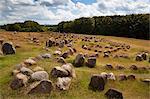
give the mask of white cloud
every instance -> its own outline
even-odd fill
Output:
[[[142,13],[150,13],[150,2],[149,4],[148,0],[97,0],[97,2],[91,4],[87,4],[89,5],[79,2],[76,3],[76,4],[70,0],[0,0],[0,20],[1,18],[0,24],[10,23],[20,21],[30,20],[34,20],[43,24],[56,24],[59,22],[63,21],[72,20],[76,18],[83,17],[88,17],[104,15],[113,15],[118,14],[125,15],[123,14]]]

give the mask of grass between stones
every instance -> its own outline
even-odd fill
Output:
[[[42,53],[51,53],[58,48],[54,47],[53,47],[48,51],[46,51],[42,49],[44,46],[44,42],[39,46],[32,44],[29,43],[25,40],[22,39],[27,36],[28,33],[20,33],[18,38],[9,41],[20,43],[21,47],[20,49],[17,49],[17,53],[15,55],[1,56],[0,57],[0,99],[38,99],[36,98],[45,99],[103,99],[107,98],[104,95],[106,91],[110,88],[115,88],[121,91],[122,92],[125,99],[149,99],[150,91],[150,90],[149,86],[139,80],[142,78],[146,78],[150,76],[149,71],[132,71],[127,68],[133,64],[134,64],[140,67],[144,66],[148,66],[150,65],[147,61],[137,62],[134,59],[134,55],[138,52],[142,50],[150,50],[150,47],[146,45],[146,44],[150,43],[149,41],[143,40],[139,40],[128,38],[123,38],[102,36],[98,36],[98,37],[102,37],[113,40],[114,41],[126,43],[131,45],[131,49],[127,52],[129,55],[131,59],[125,59],[121,58],[117,59],[111,58],[103,58],[101,53],[97,60],[96,67],[94,68],[89,68],[85,66],[84,66],[80,68],[75,68],[76,74],[77,74],[77,78],[72,81],[70,88],[68,91],[61,91],[53,90],[51,94],[41,94],[27,95],[23,93],[23,89],[15,90],[11,90],[9,86],[9,84],[12,78],[11,73],[12,70],[14,69],[15,65],[20,63],[25,59],[29,57],[33,57],[38,55]],[[104,91],[100,92],[97,91],[95,92],[88,90],[88,83],[89,85],[91,75],[94,74],[100,73],[102,72],[108,72],[108,73],[112,72],[116,75],[123,73],[127,75],[130,74],[135,74],[137,78],[137,80],[133,81],[108,81],[107,83]],[[61,64],[57,63],[54,56],[52,54],[52,58],[40,61],[37,65],[43,67],[49,74],[51,70],[51,69],[56,66],[61,66]],[[128,69],[122,70],[106,70],[103,66],[108,63],[109,63],[115,66],[118,64],[122,65]],[[81,41],[82,40],[77,40],[74,46],[77,50],[78,52],[87,53],[93,53],[93,51],[86,51],[82,49],[81,48],[82,44],[88,44],[86,41],[86,43]],[[7,40],[12,39],[13,37],[10,33],[4,32],[0,32],[0,37],[4,37]],[[76,54],[75,53],[74,55],[65,60],[68,62],[73,62],[74,57],[75,59]],[[46,41],[48,39],[44,39],[50,34],[46,33],[41,37],[40,41]],[[33,33],[32,35],[39,37],[40,33]],[[50,80],[52,80],[54,84],[56,80],[50,77]],[[61,49],[64,51],[67,50],[66,46],[65,48]],[[100,44],[102,45],[106,45],[108,44],[102,43]],[[97,43],[95,44],[99,44],[101,43]],[[35,66],[31,67],[32,68]]]

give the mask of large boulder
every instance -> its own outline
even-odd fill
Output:
[[[49,76],[47,72],[45,71],[36,71],[38,72],[34,72],[31,76],[31,80],[35,81],[36,79],[38,81],[46,79],[48,80],[49,78]]]
[[[84,58],[83,54],[78,54],[75,59],[73,64],[74,64],[75,67],[80,67],[84,65],[85,58]]]
[[[52,69],[51,72],[51,76],[54,77],[68,77],[69,75],[68,71],[64,69],[61,67],[56,67]]]
[[[91,80],[89,84],[89,89],[91,89],[95,91],[98,90],[99,91],[103,91],[105,87],[105,82],[106,84],[105,80],[106,82],[105,77],[104,79],[101,75],[95,74],[91,77]]]
[[[96,65],[96,57],[89,57],[86,63],[87,66],[91,68],[95,67]]]
[[[68,90],[71,83],[71,78],[67,77],[61,77],[63,78],[58,77],[57,79],[56,88],[60,90]]]
[[[30,87],[28,93],[29,94],[33,94],[37,93],[42,94],[50,94],[53,89],[53,86],[51,81],[49,80],[43,80],[37,83],[33,83]]]
[[[6,42],[2,44],[2,51],[4,55],[13,54],[17,53],[16,52],[16,50],[12,43],[13,42]]]
[[[122,92],[119,91],[115,89],[109,89],[105,94],[105,95],[107,98],[108,99],[123,99],[123,97]]]
[[[26,85],[28,81],[28,77],[25,75],[21,73],[19,73],[16,75],[15,76],[11,82],[10,85],[11,89],[15,90],[20,88],[24,86],[26,86]]]

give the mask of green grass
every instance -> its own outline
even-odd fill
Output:
[[[103,36],[99,36],[102,37],[107,38],[115,41],[127,43],[131,44],[132,48],[127,52],[131,57],[131,59],[125,59],[121,58],[117,59],[111,58],[103,58],[101,53],[99,58],[97,59],[97,63],[95,68],[89,68],[85,66],[84,66],[80,68],[75,68],[77,78],[73,79],[69,90],[67,91],[59,91],[54,89],[51,94],[41,94],[27,95],[23,92],[25,92],[25,88],[17,89],[19,90],[14,90],[10,89],[9,85],[12,78],[11,73],[12,70],[14,69],[15,65],[20,63],[27,58],[36,56],[42,53],[51,53],[51,55],[53,51],[57,49],[57,47],[53,47],[48,51],[43,50],[44,43],[41,44],[41,46],[37,46],[33,44],[28,43],[24,39],[21,43],[20,41],[22,47],[19,49],[17,49],[17,53],[14,55],[4,56],[0,56],[0,99],[39,99],[37,98],[44,99],[103,99],[107,98],[104,95],[106,91],[110,88],[115,88],[123,92],[123,95],[125,99],[149,99],[150,92],[149,86],[139,80],[142,78],[149,78],[150,74],[149,75],[149,70],[147,71],[132,71],[128,69],[132,64],[138,65],[139,67],[142,66],[148,66],[150,65],[147,61],[137,62],[134,59],[134,54],[144,49],[145,50],[149,50],[149,47],[142,45],[148,42],[148,41],[124,38],[111,37]],[[116,75],[122,74],[123,73],[127,75],[131,74],[135,74],[137,78],[135,81],[108,81],[105,87],[105,90],[101,92],[95,91],[97,92],[94,92],[88,89],[88,85],[92,74],[99,74],[102,72],[112,72]],[[37,66],[43,67],[49,74],[51,70],[51,69],[56,66],[61,66],[61,64],[56,62],[55,57],[54,58],[53,54],[51,59],[42,60],[37,63]],[[104,65],[108,63],[109,63],[115,66],[118,64],[125,66],[127,69],[123,70],[105,70]],[[77,50],[78,48],[78,54],[79,52],[88,53],[93,53],[93,51],[86,51],[82,49],[81,48],[82,44],[89,44],[86,42],[87,43],[80,41],[82,40],[77,40],[77,42],[74,46]],[[74,55],[65,60],[70,63],[72,63],[76,55],[75,53]],[[107,45],[107,43],[98,43],[91,42],[92,46],[94,44],[98,44]],[[56,79],[50,77],[50,81],[51,79],[55,84],[56,80]],[[67,50],[67,46],[62,49],[63,52]],[[25,35],[26,37],[26,32],[19,35]],[[45,33],[44,35],[46,38],[48,34]],[[42,41],[45,41],[45,38],[41,38]],[[0,32],[0,36],[3,34],[5,37],[5,34],[4,34]],[[132,45],[130,42],[133,42],[133,47]],[[35,66],[30,67],[34,69]],[[39,36],[38,32],[36,35]],[[21,41],[21,38],[18,40]]]

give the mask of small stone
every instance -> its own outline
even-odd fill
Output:
[[[44,71],[44,68],[37,66],[34,68],[33,69],[34,72],[40,71]]]
[[[136,79],[135,75],[128,75],[127,78],[129,80],[135,80]]]
[[[58,50],[57,49],[54,53],[54,55],[61,55],[62,52]]]
[[[118,65],[116,67],[117,70],[121,70],[125,69],[125,67]]]
[[[62,57],[65,59],[69,56],[68,52],[64,52],[61,56]]]
[[[128,79],[127,78],[126,75],[122,74],[120,74],[118,78],[119,78],[119,81],[123,81]]]
[[[143,59],[141,55],[137,55],[136,57],[136,61],[142,61]]]
[[[150,83],[150,79],[142,79],[141,81],[149,85]]]
[[[123,99],[123,97],[122,92],[118,91],[119,90],[113,89],[112,88],[108,90],[105,94],[105,95],[107,98],[108,99]]]
[[[31,66],[31,65],[35,65],[36,63],[37,62],[32,59],[30,57],[28,60],[27,58],[24,62],[24,64]]]
[[[106,64],[105,68],[108,69],[113,69],[113,66],[110,64]]]
[[[130,68],[132,70],[138,70],[138,67],[135,65],[131,65]]]
[[[40,55],[43,57],[41,58],[47,59],[51,58],[51,54],[47,53]]]
[[[59,57],[58,59],[57,57],[57,62],[64,64],[66,63],[65,59],[63,57]]]
[[[114,74],[112,73],[108,73],[107,75],[107,79],[110,80],[116,80],[116,78]]]

